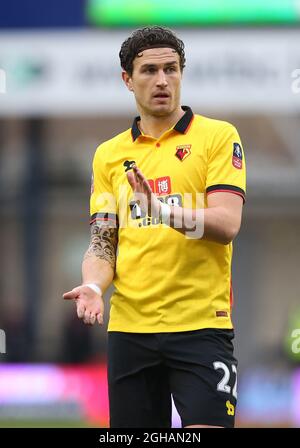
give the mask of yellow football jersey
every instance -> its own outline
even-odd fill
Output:
[[[101,144],[96,151],[93,163],[93,188],[91,196],[91,223],[105,220],[118,227],[119,244],[114,282],[115,290],[112,296],[108,331],[140,332],[144,333],[185,331],[206,328],[232,328],[231,313],[232,300],[231,275],[232,244],[224,245],[214,242],[190,238],[142,213],[136,202],[132,201],[132,191],[125,175],[135,162],[150,183],[153,192],[163,201],[171,205],[192,208],[207,207],[207,195],[219,191],[227,191],[245,198],[245,185],[246,171],[244,154],[239,136],[234,126],[226,122],[212,119],[199,115],[194,115],[191,109],[183,106],[185,113],[175,126],[167,131],[158,139],[142,134],[138,127],[139,116],[134,121],[132,128]]]

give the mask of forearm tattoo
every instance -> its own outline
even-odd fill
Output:
[[[105,260],[109,262],[114,271],[115,270],[116,260],[116,255],[118,239],[118,229],[116,228],[109,227],[109,225],[101,225],[94,223],[91,227],[91,239],[89,247],[84,257],[84,259],[94,256]]]

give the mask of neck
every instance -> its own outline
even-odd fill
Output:
[[[179,105],[178,108],[170,114],[166,116],[156,116],[150,115],[144,112],[145,111],[140,111],[141,121],[140,119],[139,126],[140,130],[146,135],[156,138],[159,138],[162,134],[175,125],[184,114],[185,112]]]

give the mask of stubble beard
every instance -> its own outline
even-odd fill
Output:
[[[170,104],[164,104],[158,105],[151,107],[150,103],[149,106],[143,107],[142,108],[147,114],[148,115],[155,117],[167,117],[173,114],[176,109],[177,106],[173,104],[173,100]]]

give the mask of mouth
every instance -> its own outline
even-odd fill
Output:
[[[155,98],[158,99],[165,99],[169,98],[169,94],[165,93],[158,93],[152,96]]]

